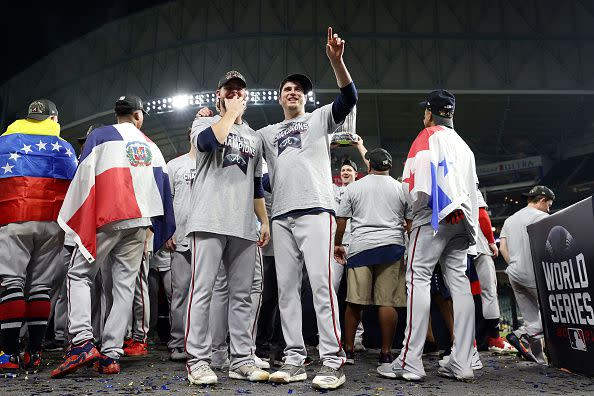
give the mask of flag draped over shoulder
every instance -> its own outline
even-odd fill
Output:
[[[471,242],[474,243],[478,218],[478,212],[476,192],[478,185],[478,179],[476,175],[476,167],[473,153],[464,141],[453,129],[442,126],[434,126],[423,129],[413,143],[408,154],[403,173],[403,188],[407,201],[413,205],[413,211],[415,202],[425,202],[419,194],[425,194],[428,198],[428,205],[432,212],[431,224],[436,232],[440,222],[449,214],[456,209],[462,209],[465,215],[465,222],[471,234]]]
[[[173,234],[175,229],[171,190],[165,161],[158,147],[130,122],[95,129],[88,137],[81,155],[79,167],[68,191],[58,218],[58,222],[68,235],[72,237],[87,260],[93,262],[96,256],[96,230],[102,226],[117,221],[140,218],[151,218],[154,232],[154,251],[158,250]]]
[[[69,143],[59,137],[60,125],[49,119],[42,121],[23,119],[13,122],[0,137],[0,225],[16,222],[33,221],[55,221],[63,201],[70,182],[76,172],[77,162],[75,151]]]

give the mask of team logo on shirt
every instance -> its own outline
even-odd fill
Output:
[[[132,141],[134,142],[129,142],[126,146],[126,154],[128,159],[130,163],[133,167],[146,166],[150,166],[152,162],[152,153],[150,147],[145,143],[137,141]]]
[[[227,138],[224,145],[225,147],[223,155],[223,167],[226,167],[236,165],[241,169],[243,173],[247,175],[247,170],[250,158],[254,157],[256,153],[256,149],[254,148],[249,140],[235,134],[230,133]]]
[[[273,142],[277,147],[277,155],[279,155],[283,152],[290,147],[301,149],[302,147],[302,139],[301,134],[309,129],[309,125],[304,122],[290,122],[283,125],[278,133],[274,136]]]
[[[184,173],[183,176],[183,180],[188,183],[191,183],[194,179],[196,175],[196,169],[190,169],[189,171]]]

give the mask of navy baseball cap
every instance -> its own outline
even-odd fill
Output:
[[[543,196],[551,200],[555,200],[555,195],[553,191],[547,187],[542,185],[538,185],[533,187],[532,188],[528,193],[524,193],[521,195],[528,197],[532,197]]]
[[[377,148],[370,151],[366,152],[365,159],[369,160],[370,165],[372,169],[379,171],[384,171],[389,170],[392,166],[392,157],[389,152],[381,148]]]
[[[127,95],[123,96],[121,95],[115,103],[115,107],[114,109],[117,114],[125,115],[126,114],[131,114],[135,111],[139,110],[143,112],[145,115],[148,114],[144,109],[142,101],[138,96],[132,95]]]
[[[226,72],[225,75],[220,78],[217,85],[217,89],[219,89],[228,83],[229,81],[234,80],[239,80],[243,87],[244,88],[247,86],[246,81],[242,74],[237,71],[233,70]]]
[[[51,116],[58,116],[58,112],[56,106],[52,101],[45,99],[39,99],[34,101],[29,105],[27,118],[36,120],[41,121],[45,120]]]
[[[452,119],[455,109],[455,96],[448,91],[443,89],[431,91],[425,100],[419,103],[421,107],[422,107],[430,111],[435,115],[445,118]]]
[[[306,95],[313,89],[313,84],[309,78],[305,75],[301,74],[291,74],[284,78],[281,82],[279,86],[279,92],[282,91],[283,86],[288,82],[291,82],[299,84]]]

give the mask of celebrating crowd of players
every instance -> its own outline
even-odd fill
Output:
[[[115,107],[117,125],[89,127],[77,168],[71,147],[59,137],[58,112],[52,101],[40,100],[31,103],[26,119],[14,122],[0,138],[1,197],[9,195],[6,183],[13,183],[12,197],[0,202],[0,210],[16,215],[0,216],[0,369],[6,373],[39,369],[48,319],[53,311],[54,335],[44,348],[65,350],[64,361],[50,373],[56,379],[91,364],[102,374],[119,374],[121,356],[147,355],[149,329],[154,328],[156,291],[162,283],[170,310],[170,359],[185,362],[190,384],[212,384],[218,381],[216,369],[227,369],[230,378],[281,383],[307,380],[305,365],[309,363],[302,329],[302,284],[308,284],[313,298],[321,366],[311,385],[319,389],[335,389],[346,382],[343,364],[355,364],[355,350],[360,350],[361,316],[364,306],[377,306],[382,345],[377,370],[380,376],[416,381],[426,375],[421,359],[428,335],[430,298],[442,299],[444,321],[449,324],[453,346],[440,362],[439,375],[469,381],[482,366],[477,349],[517,353],[544,364],[542,334],[525,226],[547,214],[555,194],[541,185],[530,191],[528,207],[507,221],[502,232],[501,254],[510,265],[508,273],[527,326],[508,335],[509,343],[499,335],[499,309],[493,258],[499,254],[476,174],[474,154],[454,129],[455,97],[445,89],[431,92],[423,103],[424,128],[415,139],[407,157],[402,182],[391,178],[392,156],[384,149],[365,150],[362,140],[355,142],[368,168],[366,177],[357,181],[357,164],[346,160],[341,169],[342,187],[331,185],[330,138],[357,103],[358,93],[343,60],[345,42],[328,28],[326,51],[340,91],[334,102],[307,113],[304,106],[313,83],[303,74],[291,74],[281,81],[278,94],[285,120],[255,131],[243,120],[247,102],[246,81],[238,71],[225,73],[216,88],[216,116],[211,109],[201,109],[188,132],[190,151],[166,164],[157,146],[141,132],[145,113],[140,99],[130,95],[118,98]],[[406,327],[400,355],[391,355],[399,308],[406,308]],[[472,276],[480,281],[482,328],[475,328]],[[338,291],[343,276],[347,285],[344,330],[341,334]],[[54,170],[46,174],[30,164],[38,160]],[[22,324],[27,324],[27,343],[21,347]],[[38,179],[55,187],[39,190]],[[271,363],[281,367],[269,374]]]

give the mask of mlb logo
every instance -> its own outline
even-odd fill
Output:
[[[584,334],[582,330],[583,329],[572,328],[568,328],[569,338],[571,347],[576,350],[583,351],[587,351],[587,349]]]

